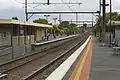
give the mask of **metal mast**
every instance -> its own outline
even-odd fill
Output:
[[[28,17],[27,8],[27,0],[25,0],[25,10],[26,18],[25,16],[26,20],[27,21],[28,21]]]
[[[103,9],[103,13],[102,26],[102,35],[101,33],[102,38],[102,42],[105,42],[105,31],[106,21],[105,17],[106,19],[106,0],[103,0],[103,5],[102,3]]]

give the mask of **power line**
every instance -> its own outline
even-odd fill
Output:
[[[33,1],[33,3],[28,3],[27,0],[25,0],[26,2],[24,3],[19,2],[20,3],[25,5],[26,20],[28,20],[28,15],[32,13],[32,14],[40,14],[35,12],[34,10],[33,12],[29,12],[29,11],[27,11],[28,8],[27,8],[27,6],[39,11],[36,7],[38,7],[41,3],[38,3],[39,5],[37,5],[33,7],[33,6],[31,6],[31,4],[37,4]],[[61,0],[63,3],[58,3],[58,4],[66,4],[69,9],[73,12],[73,10],[71,9],[71,7],[68,5],[67,4],[82,4],[82,3],[71,3],[70,2],[68,3],[68,2],[65,2],[63,0]],[[56,4],[56,3],[50,3],[50,4]],[[44,3],[47,4],[47,3]],[[16,0],[15,0],[16,1]],[[17,1],[18,2],[18,1]],[[31,18],[31,17],[30,17]]]
[[[45,3],[37,3],[34,2],[30,3],[26,3],[29,5],[27,6],[36,10],[41,11],[35,7],[41,6],[39,5],[42,4],[47,4]],[[73,11],[69,5],[67,4],[82,4],[80,3],[69,3],[71,2],[67,3],[62,0],[61,0],[63,3],[64,4],[72,11]],[[12,0],[23,5],[26,4],[17,0]],[[52,4],[63,4],[61,3],[49,3]],[[31,4],[36,4],[36,6],[31,6]]]
[[[65,14],[72,14],[76,13],[89,14],[94,14],[92,13],[97,14],[100,12],[96,11],[86,11],[82,12],[78,11],[70,12],[72,11],[61,11],[57,12],[59,11],[53,12],[48,12],[50,11],[46,12],[40,12],[42,11],[38,12],[28,12],[28,14],[60,14],[58,13]]]
[[[67,7],[72,11],[73,11],[70,6],[66,4]],[[66,3],[62,0],[60,0],[64,3]]]
[[[39,11],[39,9],[35,8],[39,6],[39,5],[34,6],[34,7],[30,5],[27,6],[30,7],[34,9]],[[24,3],[17,0],[12,0],[20,4],[24,5]]]
[[[23,3],[17,0],[12,0],[18,3],[23,4]]]
[[[48,3],[51,4],[70,4],[68,5],[73,4],[82,4],[80,3],[69,3],[65,2],[63,3]],[[32,2],[27,4],[48,4],[44,2],[43,3],[37,2],[39,3]],[[23,4],[24,4],[24,3],[23,2]]]

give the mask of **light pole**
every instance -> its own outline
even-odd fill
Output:
[[[51,15],[43,15],[45,16],[47,21],[48,21],[48,17]]]
[[[45,37],[47,38],[48,35],[47,34],[48,32],[46,28],[45,31]],[[45,16],[47,21],[48,21],[48,17],[51,15],[43,15]]]
[[[57,18],[53,18],[54,22],[54,26],[56,26],[56,24]],[[56,35],[54,34],[56,34],[54,29],[53,31],[53,37],[56,38]]]

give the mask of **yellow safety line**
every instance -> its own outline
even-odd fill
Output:
[[[78,69],[76,74],[74,80],[79,80],[82,70],[83,67],[87,57],[90,45],[91,45],[91,40],[90,38],[89,44],[86,50],[88,50],[83,54],[85,54],[79,68]]]

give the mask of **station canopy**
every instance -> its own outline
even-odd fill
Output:
[[[0,24],[15,24],[19,25],[32,26],[39,27],[50,28],[54,27],[51,25],[43,24],[30,22],[23,21],[19,20],[7,19],[0,19]]]

